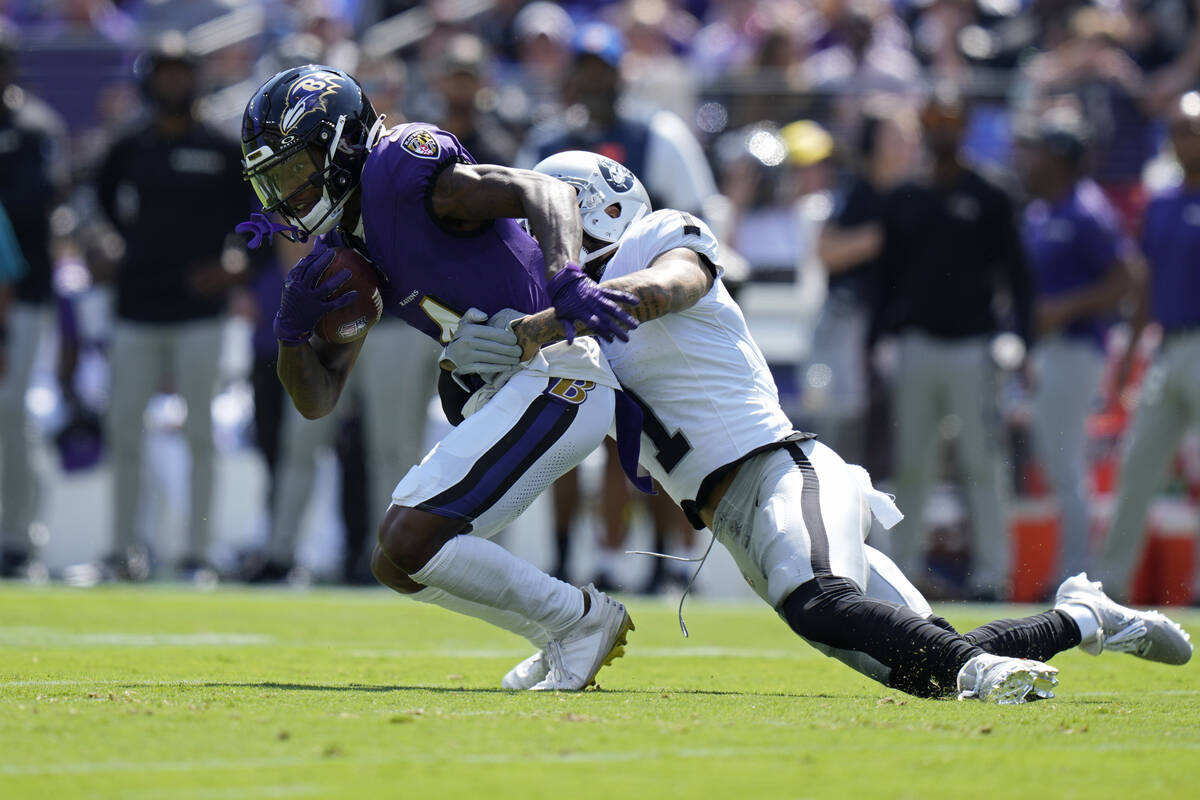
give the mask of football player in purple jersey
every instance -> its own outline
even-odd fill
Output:
[[[464,420],[398,483],[380,528],[372,569],[381,582],[418,600],[470,615],[524,636],[549,655],[550,669],[534,689],[580,689],[593,682],[598,669],[619,655],[632,624],[625,607],[589,585],[581,590],[557,580],[488,539],[520,514],[556,477],[574,467],[602,441],[613,421],[617,384],[594,338],[573,336],[577,325],[619,339],[637,323],[614,301],[634,298],[601,288],[578,267],[582,230],[573,188],[546,175],[476,163],[454,136],[429,124],[411,123],[387,129],[352,76],[330,67],[309,65],[281,71],[253,94],[243,119],[244,169],[266,211],[284,218],[284,226],[262,216],[240,228],[262,242],[278,231],[291,238],[318,237],[313,251],[289,273],[273,328],[279,341],[278,375],[300,413],[310,418],[324,416],[334,407],[362,344],[332,345],[312,335],[320,316],[353,301],[355,292],[329,299],[349,276],[346,270],[320,281],[338,246],[353,247],[376,265],[384,308],[445,345],[442,383],[475,390],[463,410]],[[451,343],[462,326],[479,325],[504,307],[530,313],[554,307],[569,340],[546,350],[517,370],[481,377],[452,373],[455,367],[476,361],[474,352]],[[470,347],[511,348],[484,342]]]

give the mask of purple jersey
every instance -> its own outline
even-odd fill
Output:
[[[1169,332],[1200,326],[1200,191],[1177,187],[1154,197],[1148,205],[1142,229],[1142,245],[1150,267],[1151,283],[1151,306],[1153,317]]]
[[[513,219],[495,219],[476,232],[464,233],[444,228],[432,214],[429,198],[438,173],[453,163],[476,163],[453,135],[424,122],[401,125],[385,133],[366,161],[362,179],[362,209],[365,238],[371,259],[388,278],[380,288],[386,310],[442,343],[448,343],[459,317],[473,306],[490,314],[509,307],[528,314],[549,307],[543,255],[536,241]],[[328,235],[321,240],[327,247],[339,244],[340,238]]]
[[[1079,182],[1063,200],[1053,204],[1041,200],[1031,203],[1025,213],[1023,237],[1029,265],[1033,273],[1038,298],[1051,299],[1087,288],[1100,281],[1118,260],[1132,253],[1133,245],[1123,232],[1115,212],[1097,185],[1086,179]],[[1101,345],[1110,319],[1093,317],[1073,321],[1064,329],[1067,336],[1093,339]]]

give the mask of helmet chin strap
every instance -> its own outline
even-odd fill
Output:
[[[322,197],[304,217],[300,221],[303,228],[309,231],[309,235],[320,235],[328,232],[334,228],[340,220],[344,209],[345,197],[335,205],[331,203],[327,193],[323,190]]]
[[[368,151],[372,150],[382,137],[385,129],[385,121],[386,114],[380,114],[372,126],[367,135],[365,142],[365,146]]]
[[[327,184],[322,186],[322,197],[300,221],[301,227],[312,235],[320,235],[328,232],[334,228],[340,220],[350,193],[346,191],[335,204],[330,197]],[[347,118],[345,114],[338,118],[327,155],[327,165],[332,163],[339,144]]]
[[[594,251],[590,252],[581,248],[580,255],[580,266],[586,265],[602,257],[615,250],[621,242],[618,240]]]

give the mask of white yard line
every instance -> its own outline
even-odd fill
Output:
[[[450,754],[439,756],[408,753],[396,755],[338,759],[340,763],[369,764],[410,763],[430,764],[435,763],[479,764],[620,762],[670,758],[684,759],[786,754],[795,752],[794,747],[767,746],[762,747],[710,748],[693,748],[565,753],[561,754],[551,753],[533,756],[526,754]],[[269,758],[245,759],[207,759],[148,762],[127,761],[67,762],[55,764],[0,764],[0,775],[25,776],[102,773],[107,772],[177,772],[282,768],[320,764],[312,755]]]
[[[172,788],[169,793],[173,800],[182,800],[186,798],[198,800],[216,800],[232,798],[251,798],[255,800],[262,798],[293,797],[326,793],[329,788],[313,784],[289,784],[285,785],[258,785],[223,787]],[[163,797],[162,787],[137,790],[123,790],[120,797],[140,797],[159,798]]]
[[[439,756],[409,753],[359,758],[343,757],[338,763],[359,765],[380,764],[430,764],[439,763],[495,765],[520,764],[604,763],[643,762],[665,759],[696,759],[795,756],[796,746],[775,745],[755,747],[668,748],[641,750],[524,754],[450,754]],[[223,770],[255,770],[315,766],[321,763],[310,755],[252,759],[208,759],[149,762],[124,761],[72,762],[53,764],[0,764],[0,775],[22,776],[67,775],[130,772],[187,772]],[[1149,751],[1200,751],[1200,742],[1156,742],[1139,748]],[[1085,748],[1093,752],[1139,750],[1125,742]],[[945,751],[959,749],[957,745],[932,748]],[[1078,750],[1076,746],[1049,749]],[[1014,745],[1012,751],[1024,746]]]
[[[234,633],[200,632],[184,634],[137,633],[129,632],[97,632],[81,633],[41,627],[0,627],[0,646],[17,647],[110,646],[133,647],[176,646],[256,646],[278,643],[275,636],[259,633]]]
[[[716,657],[788,660],[815,658],[818,653],[799,646],[794,649],[745,648],[714,646],[686,646],[682,647],[638,647],[632,652],[641,657],[664,658],[701,658]],[[531,654],[531,649],[527,648],[467,649],[449,648],[430,650],[377,649],[361,648],[346,651],[345,655],[360,658],[418,658],[441,657],[470,659],[521,658]]]
[[[196,686],[222,683],[222,678],[214,678],[208,679],[193,679],[146,681],[131,679],[104,679],[82,680],[71,679],[59,680],[32,680],[0,682],[0,688],[71,686],[118,686],[134,688],[141,687],[172,686]]]

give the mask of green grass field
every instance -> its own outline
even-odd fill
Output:
[[[377,591],[264,592],[232,589],[206,593],[168,586],[80,591],[0,584],[0,798],[286,798],[379,796],[420,798],[645,797],[727,798],[880,797],[1186,798],[1200,796],[1200,661],[1170,668],[1114,653],[1091,658],[1074,650],[1055,659],[1062,677],[1057,699],[1025,706],[999,707],[972,702],[924,701],[894,693],[815,653],[762,606],[689,601],[690,640],[681,638],[669,603],[632,602],[636,626],[627,656],[600,673],[601,690],[574,694],[509,693],[496,688],[503,673],[529,651],[515,638],[470,620]],[[1030,609],[948,606],[938,609],[961,628]],[[1200,613],[1180,610],[1174,617],[1200,634]]]

